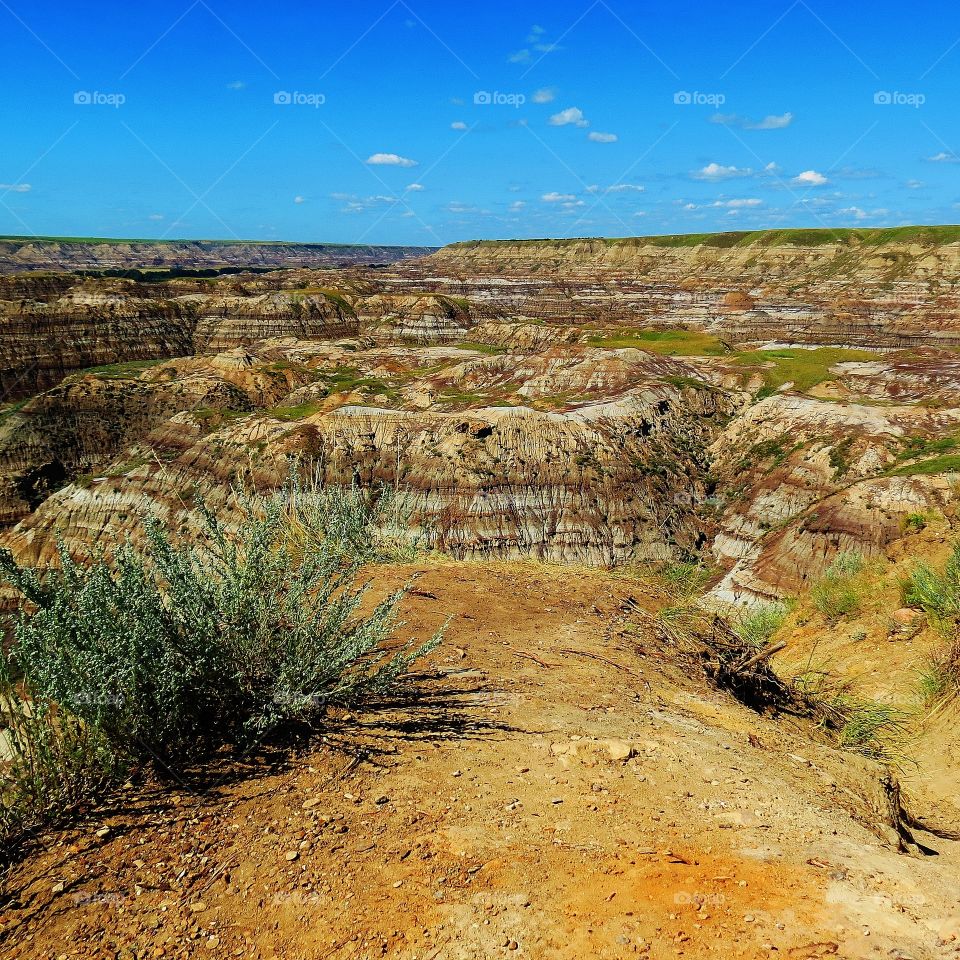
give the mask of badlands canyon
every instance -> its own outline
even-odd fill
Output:
[[[418,576],[405,619],[422,634],[450,622],[434,666],[453,688],[460,717],[436,735],[382,719],[356,720],[364,760],[351,764],[332,747],[199,792],[179,783],[115,803],[79,826],[64,826],[11,875],[1,934],[10,957],[272,956],[445,958],[642,956],[943,958],[960,955],[960,746],[951,696],[924,707],[918,678],[949,640],[921,605],[902,598],[901,583],[917,563],[945,564],[960,521],[960,238],[949,227],[880,231],[799,231],[626,239],[461,243],[440,249],[2,241],[0,249],[0,545],[31,566],[141,541],[150,515],[199,536],[198,502],[229,518],[232,486],[278,490],[294,468],[332,487],[394,487],[410,501],[410,521],[429,549],[418,562],[371,573],[377,591]],[[762,668],[809,692],[812,674],[832,675],[852,702],[870,702],[904,734],[889,751],[779,706],[752,700],[677,639],[680,606],[710,629],[711,618],[776,617]],[[820,602],[842,578],[855,602]]]

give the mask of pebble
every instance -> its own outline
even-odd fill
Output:
[[[297,860],[299,856],[299,852],[295,850],[289,851],[285,854],[285,859],[291,862]]]

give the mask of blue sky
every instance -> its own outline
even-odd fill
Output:
[[[798,226],[870,226],[960,222],[960,5],[953,2],[758,0],[722,4],[569,0],[459,4],[434,0],[360,0],[356,3],[177,0],[137,3],[0,0],[0,71],[3,75],[0,233],[17,234],[435,244],[470,238],[614,236]]]

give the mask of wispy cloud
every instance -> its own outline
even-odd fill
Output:
[[[627,183],[617,183],[602,189],[599,185],[591,185],[586,188],[587,193],[596,194],[602,192],[608,194],[616,194],[634,192],[644,192],[647,188],[642,185]]]
[[[543,88],[536,91],[532,96],[533,103],[538,104],[547,104],[553,102],[556,98],[557,91],[552,88]]]
[[[955,153],[941,152],[927,158],[929,162],[942,163],[960,163],[960,155]]]
[[[720,209],[737,210],[755,208],[762,206],[764,201],[758,198],[736,198],[725,200],[717,200],[710,203],[702,204],[689,203],[685,204],[684,209],[689,210],[706,209],[711,208]]]
[[[788,112],[781,115],[768,115],[764,119],[757,121],[750,118],[734,114],[717,114],[711,117],[711,123],[735,127],[746,130],[764,131],[784,129],[790,126],[794,119],[794,113]]]
[[[619,137],[615,134],[594,131],[588,134],[588,139],[593,142],[606,144],[618,142]]]
[[[231,90],[238,91],[246,89],[247,85],[244,81],[239,80],[235,80],[227,84],[227,88]]]
[[[490,215],[490,211],[470,204],[459,201],[451,201],[446,205],[445,209],[452,214],[461,215],[469,215],[486,216]]]
[[[457,131],[465,131],[468,129],[468,125],[462,121],[456,121],[451,124],[451,129]]]
[[[330,194],[332,199],[345,203],[341,211],[345,213],[359,213],[366,212],[386,204],[395,204],[399,202],[398,198],[392,196],[378,195],[364,197],[339,192]],[[295,202],[305,202],[305,198],[296,198]]]
[[[32,185],[27,183],[13,184],[4,184],[0,183],[0,191],[18,193],[29,193],[32,189]]]
[[[408,185],[405,189],[409,192],[421,192],[425,190],[425,188],[422,184],[414,182]]]
[[[297,195],[294,199],[294,203],[298,205],[306,203],[306,198],[301,195]]]
[[[404,157],[394,153],[375,153],[365,162],[369,165],[376,165],[397,166],[407,168],[413,167],[418,165],[417,161]]]
[[[541,25],[534,25],[530,30],[526,40],[527,46],[511,54],[508,58],[509,63],[523,64],[531,62],[534,52],[545,55],[559,51],[563,48],[557,43],[550,42],[545,39],[547,32]]]
[[[549,192],[551,193],[544,194],[541,199],[545,202],[550,203],[563,203],[576,201],[577,197],[573,194],[565,194],[557,192]]]

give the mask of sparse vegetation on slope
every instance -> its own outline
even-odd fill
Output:
[[[811,596],[815,607],[829,623],[834,624],[859,612],[863,599],[864,591],[860,577],[865,567],[864,559],[858,554],[847,553],[839,555],[812,589]]]
[[[0,552],[0,573],[23,597],[10,650],[3,655],[3,696],[8,708],[11,761],[1,780],[0,840],[98,785],[122,765],[204,756],[224,745],[256,741],[289,725],[315,721],[331,706],[355,705],[388,692],[439,639],[417,646],[393,641],[398,607],[406,591],[401,589],[371,609],[365,607],[366,589],[356,583],[360,563],[406,554],[415,547],[390,525],[403,516],[402,505],[388,492],[377,500],[356,490],[344,493],[293,484],[271,498],[235,494],[241,521],[234,529],[200,505],[205,537],[199,542],[176,543],[176,531],[149,520],[145,550],[122,545],[111,559],[101,555],[85,566],[61,549],[58,569],[40,570],[19,567],[8,551]]]
[[[942,568],[938,569],[923,561],[915,565],[902,585],[904,603],[921,608],[945,639],[944,645],[931,654],[920,675],[921,691],[927,701],[937,701],[947,695],[955,695],[960,689],[960,637],[957,632],[960,625],[960,543],[958,543]]]

